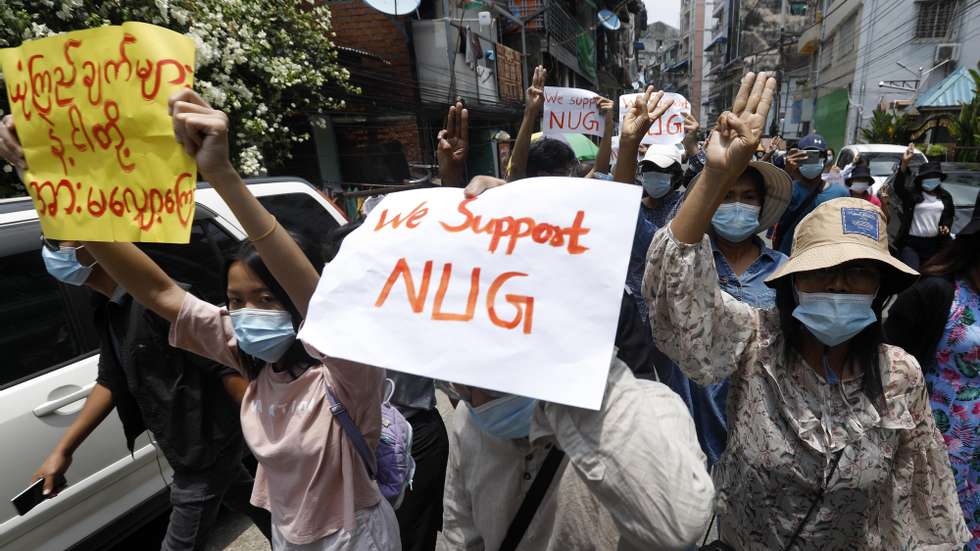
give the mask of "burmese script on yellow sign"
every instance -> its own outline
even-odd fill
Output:
[[[121,25],[78,31],[26,42],[19,47],[0,50],[0,62],[12,113],[29,168],[24,178],[47,238],[108,241],[188,242],[193,217],[196,164],[175,141],[167,105],[168,97],[179,88],[193,85],[194,44],[188,37],[154,25],[128,22]]]

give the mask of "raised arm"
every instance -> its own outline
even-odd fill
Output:
[[[698,153],[698,131],[700,127],[699,122],[689,113],[684,113],[684,123],[683,121],[684,136],[682,143],[688,159],[695,157]]]
[[[615,181],[626,183],[633,183],[636,175],[637,161],[637,154],[642,140],[655,120],[674,104],[672,99],[662,103],[664,92],[660,91],[654,94],[652,86],[649,86],[643,95],[638,97],[625,115],[620,132],[620,145],[614,177]]]
[[[112,278],[128,292],[135,300],[172,324],[176,320],[185,296],[187,292],[178,285],[151,259],[132,243],[106,242],[85,242],[85,246]]]
[[[465,182],[466,162],[468,154],[468,112],[461,102],[457,103],[449,108],[446,127],[438,133],[437,154],[440,178],[443,186],[461,187]]]
[[[709,226],[713,215],[723,200],[729,189],[751,160],[761,138],[763,128],[775,93],[776,81],[766,73],[755,74],[750,72],[743,79],[732,110],[721,115],[706,148],[706,164],[702,177],[702,185],[694,186],[670,225],[674,237],[680,242],[690,244],[699,243]]]
[[[229,124],[227,115],[213,108],[202,98],[190,89],[183,89],[172,95],[169,102],[177,141],[183,145],[186,152],[195,158],[201,173],[224,200],[243,227],[265,265],[287,293],[297,310],[305,317],[309,302],[319,280],[318,272],[296,243],[249,191],[229,160],[228,136]]]
[[[527,97],[523,119],[512,151],[509,174],[507,180],[512,181],[526,177],[526,169],[531,138],[535,127],[540,118],[544,103],[544,88],[546,80],[547,72],[543,66],[537,66],[534,71],[531,85],[527,90]]]
[[[604,132],[600,143],[595,162],[589,176],[596,172],[608,173],[610,165],[612,149],[612,139],[614,131],[615,101],[604,98],[599,98],[598,105],[600,112],[603,116]]]

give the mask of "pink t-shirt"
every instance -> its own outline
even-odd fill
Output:
[[[251,500],[253,505],[269,510],[274,524],[289,542],[303,544],[319,540],[343,528],[354,530],[354,511],[375,506],[381,498],[377,484],[371,479],[353,445],[331,413],[325,394],[327,383],[333,388],[336,396],[346,407],[371,448],[376,448],[380,433],[384,371],[370,366],[326,357],[323,362],[308,369],[293,381],[287,372],[277,372],[267,366],[248,386],[241,405],[241,421],[244,437],[259,463]],[[241,371],[237,342],[228,311],[187,294],[170,334],[170,345],[196,353]]]

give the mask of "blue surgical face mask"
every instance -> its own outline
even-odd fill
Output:
[[[506,440],[528,437],[530,430],[530,424],[536,400],[521,396],[509,395],[491,401],[475,408],[466,403],[471,417],[480,429],[494,437]]]
[[[836,346],[850,339],[878,320],[871,306],[876,294],[805,293],[797,291],[798,303],[792,315],[804,325],[819,341],[828,346]]]
[[[824,165],[821,163],[808,163],[806,164],[802,164],[799,166],[799,170],[802,176],[808,179],[814,179],[820,176],[823,171]]]
[[[672,187],[672,178],[671,174],[654,171],[647,171],[642,173],[642,185],[647,194],[653,198],[661,198],[671,191]]]
[[[242,308],[229,312],[239,348],[247,354],[270,363],[278,361],[294,342],[296,335],[289,312],[280,310],[272,310],[249,308]]]
[[[712,218],[712,225],[716,233],[727,241],[733,243],[739,243],[751,236],[759,224],[759,214],[762,207],[737,202],[732,203],[724,203],[719,206]]]
[[[77,259],[77,249],[69,247],[60,247],[57,251],[53,251],[46,246],[41,246],[42,257],[48,273],[56,279],[64,283],[81,287],[90,276],[96,263],[86,266],[82,265]]]
[[[938,188],[941,182],[941,178],[925,178],[921,180],[922,188],[926,191],[933,191]]]

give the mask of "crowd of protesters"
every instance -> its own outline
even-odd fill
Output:
[[[536,67],[528,93],[524,117],[507,159],[507,179],[466,175],[468,113],[462,102],[451,105],[436,147],[442,185],[466,187],[468,197],[534,177],[577,177],[642,186],[616,337],[601,407],[594,411],[454,383],[438,384],[456,404],[449,432],[436,407],[436,381],[326,356],[296,338],[325,263],[320,247],[286,231],[250,192],[228,159],[229,118],[188,88],[169,100],[175,136],[242,225],[249,238],[225,267],[225,304],[210,304],[170,277],[135,244],[45,240],[42,255],[51,276],[66,284],[87,286],[97,298],[101,351],[98,381],[83,410],[35,475],[53,497],[76,449],[114,407],[122,418],[127,444],[149,429],[174,467],[173,510],[162,549],[202,549],[222,502],[248,514],[277,550],[433,550],[440,530],[448,550],[652,549],[977,549],[980,543],[980,214],[953,235],[953,204],[938,161],[913,167],[911,144],[889,184],[877,191],[861,157],[839,170],[824,137],[812,133],[790,148],[778,137],[760,145],[777,85],[772,75],[747,73],[733,103],[699,143],[699,122],[687,115],[680,145],[643,145],[648,129],[671,105],[650,87],[629,107],[616,133],[612,100],[599,100],[606,128],[594,163],[584,166],[565,142],[547,137],[531,140],[544,105],[545,68]],[[389,400],[411,426],[414,479],[396,501],[381,491],[366,455],[379,444]],[[0,156],[22,171],[26,166],[12,117],[0,124]],[[259,464],[254,479],[241,462],[246,445]],[[901,223],[896,241],[889,243],[886,225],[895,216]],[[329,236],[333,251],[356,223]],[[620,137],[613,165],[612,135]]]

